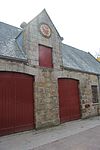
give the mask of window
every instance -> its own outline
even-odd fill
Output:
[[[39,45],[39,66],[43,67],[52,68],[53,68],[52,57],[52,48],[41,45]]]
[[[98,103],[98,99],[97,86],[95,85],[93,85],[91,86],[92,90],[92,102],[94,103]]]

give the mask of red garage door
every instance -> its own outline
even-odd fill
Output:
[[[60,119],[61,123],[72,120],[79,119],[80,117],[80,104],[79,95],[78,82],[77,80],[67,79],[59,79],[58,82],[59,98],[59,103]]]
[[[13,73],[4,72],[0,73],[0,135],[3,135],[16,132],[33,129],[34,127],[34,121],[33,106],[34,102],[33,104],[33,77],[24,74],[14,73]]]

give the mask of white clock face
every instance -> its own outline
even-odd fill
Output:
[[[41,24],[40,29],[41,32],[44,36],[49,38],[51,35],[51,31],[50,27],[46,24]]]

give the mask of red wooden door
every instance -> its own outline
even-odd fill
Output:
[[[40,45],[39,46],[39,65],[42,67],[53,68],[53,64],[52,55],[52,48]]]
[[[59,79],[58,82],[59,99],[59,109],[60,119],[61,123],[72,120],[79,119],[80,117],[80,104],[79,95],[78,82],[77,80],[67,79]]]
[[[34,109],[33,102],[33,78],[30,76],[23,74],[16,73],[12,73],[2,72],[4,73],[0,73],[0,135],[3,135],[20,131],[29,130],[34,128],[34,120],[33,107]]]

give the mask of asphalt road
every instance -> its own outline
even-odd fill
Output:
[[[31,150],[100,150],[100,125],[98,126],[97,126],[93,128],[89,129],[85,131],[83,131],[74,135],[69,136],[65,138],[58,140],[55,141],[44,145],[38,147]]]
[[[82,119],[69,122],[67,122],[58,126],[52,127],[52,128],[37,130],[33,130],[25,132],[22,132],[5,136],[1,136],[0,139],[0,150],[100,150],[100,116],[98,116],[96,117],[90,118],[82,120]]]

